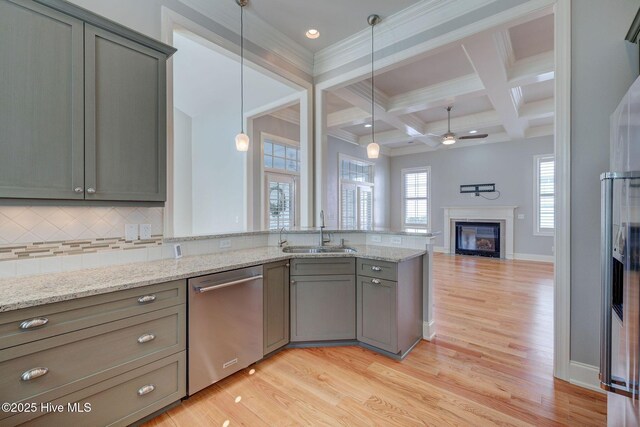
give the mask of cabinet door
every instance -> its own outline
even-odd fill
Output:
[[[134,201],[166,201],[166,55],[103,30],[85,25],[85,86],[86,120],[85,138],[86,160],[85,167],[86,199],[93,200]]]
[[[397,311],[397,283],[384,280],[358,276],[357,326],[357,340],[393,353],[398,353],[397,338],[398,334]]]
[[[264,317],[263,329],[264,333],[263,346],[263,354],[265,355],[274,351],[289,343],[289,260],[280,262],[264,265],[264,288],[263,286],[264,298],[263,305],[264,309],[263,313]]]
[[[84,111],[83,88],[83,23],[77,20],[30,1],[16,1],[0,0],[0,90],[0,193],[1,198],[17,198],[82,199],[84,182]]]
[[[329,276],[292,276],[291,285],[291,341],[318,341],[356,339],[355,319],[355,301],[356,295],[354,275]]]

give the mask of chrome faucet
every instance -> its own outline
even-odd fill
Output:
[[[323,246],[331,241],[331,238],[325,239],[324,234],[325,223],[324,216],[324,212],[325,211],[321,210],[320,215],[321,223],[320,227],[319,246]]]
[[[279,235],[278,246],[281,248],[286,244],[289,242],[287,240],[283,240],[282,235],[286,230],[286,227],[282,227],[279,231]]]

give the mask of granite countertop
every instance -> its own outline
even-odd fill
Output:
[[[186,257],[177,260],[173,259],[122,265],[53,274],[0,279],[0,312],[4,312],[62,301],[182,279],[288,259],[300,258],[355,257],[395,262],[405,261],[425,254],[426,250],[409,249],[393,247],[353,245],[358,253],[296,254],[283,253],[280,247],[262,247]]]

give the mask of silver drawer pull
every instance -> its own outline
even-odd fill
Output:
[[[381,284],[381,281],[377,279],[373,279],[372,278],[371,283],[376,284]]]
[[[156,299],[156,295],[146,295],[138,298],[138,303],[143,304],[154,302]]]
[[[382,271],[382,267],[378,266],[372,266],[371,269],[373,271],[378,272]]]
[[[21,380],[24,381],[29,381],[45,375],[48,373],[49,369],[45,367],[37,367],[24,372],[21,376]]]
[[[141,387],[137,392],[138,396],[143,396],[152,392],[155,390],[155,385],[151,384]]]
[[[19,327],[24,330],[29,329],[40,327],[45,325],[49,322],[48,318],[41,317],[43,318],[36,318],[28,320],[23,321],[20,325]]]
[[[148,333],[150,334],[145,334],[141,336],[137,339],[138,343],[142,344],[145,343],[152,341],[156,338],[154,334]]]

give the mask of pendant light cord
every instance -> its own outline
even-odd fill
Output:
[[[241,26],[241,133],[244,133],[244,43],[243,26],[244,6],[241,6],[241,20],[240,18]]]
[[[374,98],[375,94],[375,87],[374,64],[374,31],[375,23],[371,27],[371,106],[372,110],[371,137],[371,141],[375,143],[375,102]]]

